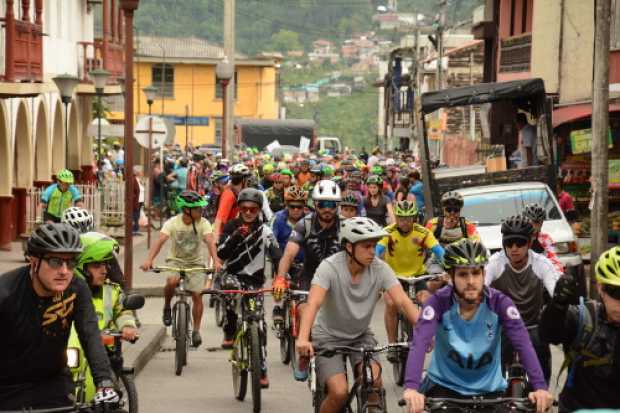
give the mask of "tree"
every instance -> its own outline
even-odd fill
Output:
[[[281,30],[271,36],[271,41],[270,48],[276,51],[283,53],[293,50],[298,50],[303,49],[299,39],[299,33],[287,30]]]

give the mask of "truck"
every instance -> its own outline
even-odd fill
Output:
[[[255,119],[242,119],[235,120],[234,128],[235,132],[235,144],[247,147],[254,147],[259,150],[263,150],[271,143],[276,140],[282,145],[299,147],[302,136],[310,140],[310,148],[316,147],[316,124],[313,120],[299,119],[277,119],[273,120]]]

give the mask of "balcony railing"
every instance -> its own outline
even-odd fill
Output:
[[[43,78],[43,57],[42,24],[43,0],[35,0],[35,15],[34,22],[31,21],[30,6],[30,1],[21,0],[21,9],[22,19],[16,19],[14,12],[14,0],[6,0],[6,12],[5,17],[0,19],[4,27],[4,45],[5,49],[4,58],[4,73],[3,80],[9,82],[41,82]]]
[[[500,53],[500,63],[499,72],[526,72],[530,71],[531,57],[531,46],[532,40],[531,33],[526,33],[524,34],[504,39],[501,40]]]
[[[413,118],[413,92],[408,90],[405,86],[395,92],[392,88],[388,91],[390,100],[391,98],[390,107],[393,127],[408,128],[412,126]]]
[[[95,42],[77,42],[80,49],[80,61],[79,76],[82,82],[89,82],[88,73],[92,70],[100,68],[107,70],[110,74],[109,82],[113,83],[123,76],[124,70],[124,45],[110,42],[106,45],[102,39],[95,39]]]

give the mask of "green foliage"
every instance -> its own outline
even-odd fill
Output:
[[[276,51],[280,52],[284,54],[289,51],[294,50],[303,50],[303,47],[300,42],[299,38],[299,34],[295,32],[287,30],[281,30],[271,36],[271,44],[269,45],[270,49]]]

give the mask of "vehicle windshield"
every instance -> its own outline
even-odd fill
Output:
[[[464,205],[461,215],[481,226],[500,225],[502,220],[510,216],[520,215],[527,204],[537,203],[545,208],[547,215],[547,220],[554,220],[561,219],[561,215],[555,201],[550,193],[545,189],[528,189],[526,190],[514,190],[468,195],[464,195]]]

